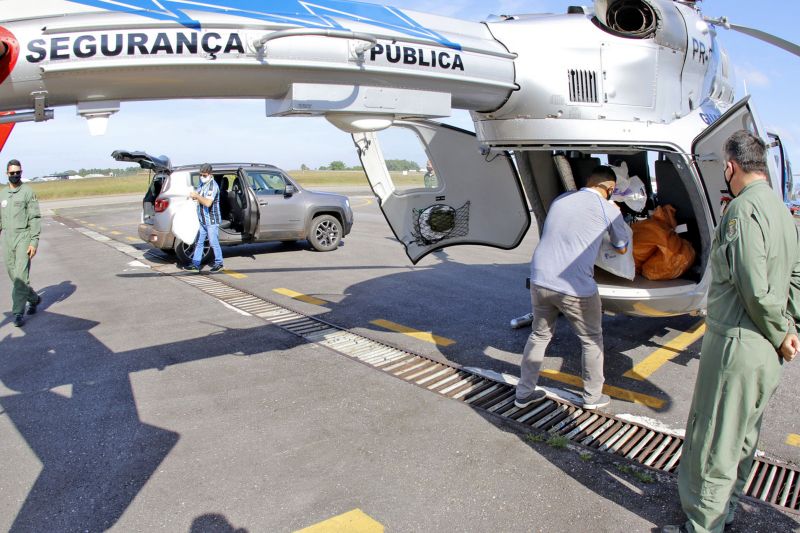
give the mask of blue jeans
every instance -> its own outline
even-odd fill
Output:
[[[207,237],[214,254],[214,265],[223,265],[223,258],[221,248],[219,242],[219,225],[205,225],[201,224],[198,235],[192,260],[192,264],[199,269],[202,259],[204,245]]]

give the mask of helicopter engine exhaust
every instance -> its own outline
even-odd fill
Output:
[[[652,7],[647,3],[641,0],[617,0],[610,3],[606,14],[606,23],[609,28],[625,36],[633,38],[646,38],[653,34],[657,29],[658,17]]]

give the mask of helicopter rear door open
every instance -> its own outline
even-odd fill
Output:
[[[414,264],[431,251],[457,244],[476,244],[511,249],[519,244],[530,225],[531,219],[519,178],[510,155],[506,152],[486,156],[480,153],[474,133],[429,121],[396,121],[392,127],[411,131],[420,142],[432,166],[432,170],[409,171],[419,177],[389,171],[376,132],[352,134],[371,187],[380,200],[380,207],[395,235],[405,247],[407,255]]]
[[[745,130],[760,137],[768,145],[770,141],[765,130],[761,127],[748,96],[738,102],[728,110],[708,128],[693,141],[692,153],[712,206],[720,206],[714,213],[716,224],[720,220],[725,206],[731,199],[726,186],[724,175],[725,162],[724,145],[729,136],[739,130]],[[782,196],[782,189],[780,180],[781,174],[774,161],[767,157],[767,166],[769,182],[778,195]]]

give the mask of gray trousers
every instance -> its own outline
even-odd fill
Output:
[[[533,285],[531,291],[533,316],[532,332],[525,346],[521,366],[521,377],[515,394],[519,398],[529,395],[535,388],[546,349],[551,340],[559,312],[563,313],[581,342],[584,390],[583,399],[588,403],[594,402],[600,399],[604,382],[603,365],[602,313],[599,293],[589,297],[575,297]]]

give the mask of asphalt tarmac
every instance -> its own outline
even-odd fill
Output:
[[[536,237],[533,229],[518,248],[508,251],[476,246],[457,246],[429,255],[413,267],[380,212],[374,198],[363,189],[352,200],[356,223],[340,249],[330,253],[316,253],[303,241],[296,244],[269,243],[225,248],[225,282],[286,306],[365,335],[438,360],[505,374],[514,380],[519,374],[519,362],[530,328],[511,330],[509,320],[530,311],[530,295],[524,286]],[[692,396],[702,336],[690,333],[703,323],[700,317],[636,318],[624,316],[604,316],[605,382],[619,391],[607,411],[675,430],[684,428]],[[782,382],[765,415],[759,448],[776,458],[800,465],[800,400],[791,384],[800,382],[800,364],[785,364]],[[57,212],[67,223],[95,231],[145,250],[153,250],[137,238],[140,202],[84,206],[57,208]],[[580,344],[565,321],[561,319],[545,360],[542,384],[557,389],[578,390],[566,382],[581,375]],[[386,322],[445,339],[439,343],[387,329]],[[175,260],[163,253],[151,251],[147,257],[156,263]],[[630,370],[649,363],[645,379],[637,379]],[[301,294],[315,299],[315,305],[286,295]]]
[[[6,317],[0,325],[0,440],[4,452],[0,456],[0,528],[17,531],[135,530],[200,531],[293,531],[359,509],[389,531],[643,531],[680,518],[673,478],[666,475],[646,484],[609,457],[535,443],[492,416],[409,385],[291,335],[252,316],[244,316],[182,282],[149,269],[169,258],[149,251],[140,262],[77,231],[89,229],[147,251],[135,238],[139,206],[125,200],[56,209],[60,219],[47,219],[32,278],[45,303],[20,331]],[[226,249],[224,282],[355,331],[431,357],[515,375],[527,332],[508,329],[508,320],[530,310],[524,283],[533,238],[514,252],[463,246],[427,258],[412,268],[370,198],[353,198],[357,225],[339,250],[325,254],[309,251],[304,243],[248,246]],[[609,411],[650,417],[672,427],[682,427],[697,359],[698,342],[653,373],[643,384],[621,376],[665,341],[696,325],[696,317],[655,320],[606,317],[607,381],[664,401],[660,410],[618,399]],[[733,531],[790,531],[798,529],[798,518],[747,503]],[[796,417],[797,399],[785,391],[793,378],[789,371],[767,414],[764,432],[800,433]],[[547,358],[547,368],[562,373],[580,373],[574,338],[562,327]],[[401,325],[436,337],[395,332],[372,322]],[[0,282],[0,307],[9,308],[8,281]],[[787,444],[785,455],[797,459],[798,449]],[[783,439],[766,436],[764,448]],[[555,378],[545,385],[563,387]],[[308,304],[299,294],[317,298]]]

